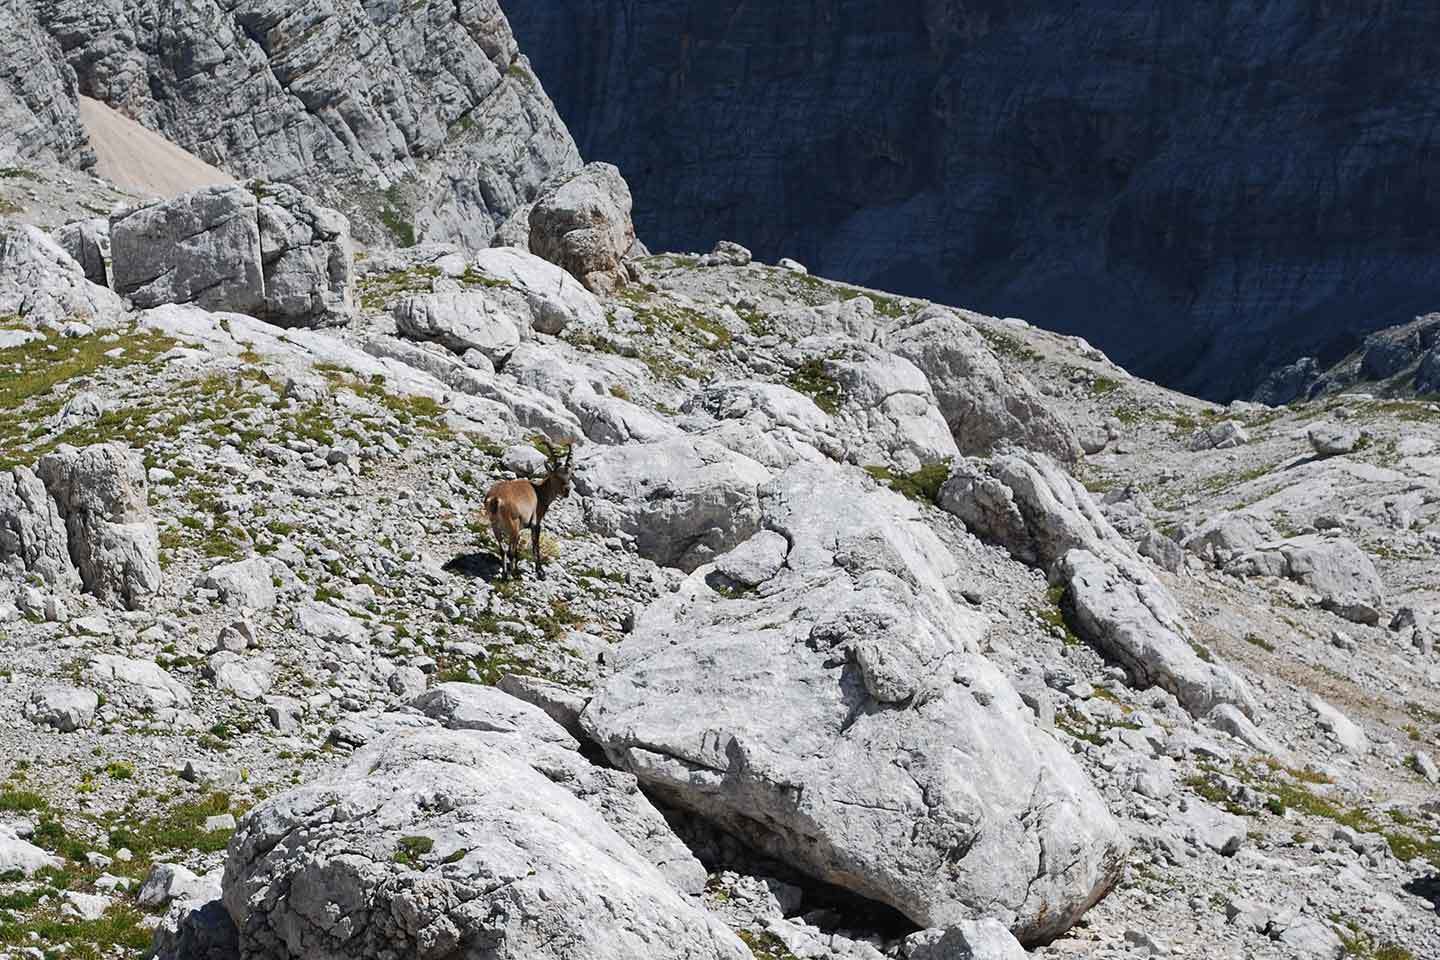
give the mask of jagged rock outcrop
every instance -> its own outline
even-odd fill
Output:
[[[812,399],[784,385],[750,381],[712,383],[688,399],[682,408],[683,413],[707,419],[701,428],[705,436],[772,469],[784,468],[797,462],[822,458],[843,459],[846,448],[838,436],[835,423]]]
[[[982,913],[998,918],[1024,942],[1045,942],[1064,930],[1115,881],[1126,844],[1099,797],[1063,748],[1029,721],[1029,712],[1004,677],[977,651],[985,622],[951,599],[960,571],[952,555],[923,524],[907,522],[919,509],[895,494],[869,488],[831,463],[795,465],[760,488],[758,516],[767,553],[777,533],[788,546],[783,567],[750,562],[700,567],[674,593],[648,608],[614,656],[614,674],[601,682],[580,721],[615,764],[636,774],[656,794],[712,820],[764,853],[828,882],[894,906],[923,926],[942,926]],[[735,572],[763,567],[775,574],[758,584],[736,586]]]
[[[197,305],[207,310],[243,313],[283,326],[324,326],[348,322],[353,308],[353,262],[348,223],[338,212],[323,208],[291,186],[252,182],[246,184],[206,187],[169,200],[112,214],[110,228],[115,289],[143,309],[169,303]]]
[[[104,600],[120,602],[129,609],[143,608],[160,588],[159,536],[149,510],[145,469],[138,455],[117,443],[104,443],[78,449],[66,445],[40,459],[35,470],[66,526],[69,556],[78,571],[85,590]]]
[[[1080,333],[1135,374],[1220,400],[1248,393],[1268,371],[1301,355],[1326,356],[1366,331],[1433,309],[1440,266],[1421,252],[1433,246],[1440,201],[1412,160],[1437,143],[1427,106],[1440,55],[1427,41],[1440,27],[1440,10],[1384,6],[1352,18],[1317,17],[1313,4],[1292,0],[1239,8],[1172,1],[1144,5],[967,4],[912,0],[890,5],[851,0],[800,8],[695,0],[638,6],[626,0],[528,0],[507,12],[585,155],[609,158],[634,179],[639,232],[658,249],[706,249],[719,238],[740,240],[766,262],[793,256],[818,273]],[[1353,129],[1377,130],[1376,148],[1342,157]],[[1303,89],[1275,85],[1297,61],[1307,64]],[[1358,70],[1384,49],[1384,65]]]
[[[52,238],[36,227],[0,221],[0,317],[13,314],[24,318],[30,326],[46,326],[56,329],[71,321],[79,321],[92,326],[113,326],[125,311],[124,301],[112,291],[89,281],[85,269]]]
[[[595,293],[610,293],[627,282],[628,276],[621,262],[636,241],[631,215],[632,200],[628,186],[617,168],[610,164],[592,162],[576,175],[541,194],[529,214],[529,247],[532,252],[561,266]]]
[[[38,21],[32,0],[0,0],[0,121],[0,164],[18,160],[50,162],[85,167],[95,162],[77,109],[78,88],[74,70],[66,63],[54,38],[48,35]]]
[[[64,1],[33,6],[78,76],[79,90],[140,121],[201,158],[233,174],[288,182],[347,214],[363,239],[406,243],[427,239],[455,240],[475,249],[488,246],[497,229],[515,210],[533,201],[543,183],[579,171],[581,157],[518,46],[497,0],[427,1],[401,5],[342,0],[319,7],[297,7],[260,0],[231,4],[202,0],[164,17],[124,0]]]
[[[795,375],[832,384],[836,394],[832,421],[847,460],[855,464],[882,466],[907,474],[927,465],[952,460],[959,455],[956,443],[940,410],[929,380],[912,361],[873,344],[843,336],[811,336],[796,344],[796,356],[804,362]]]
[[[1004,453],[984,462],[970,458],[957,464],[939,493],[939,506],[959,516],[973,533],[1004,546],[1017,559],[1046,571],[1052,581],[1065,585],[1063,608],[1079,635],[1125,668],[1133,684],[1143,687],[1159,686],[1173,694],[1194,716],[1203,716],[1219,704],[1230,703],[1253,715],[1257,705],[1243,680],[1227,667],[1206,660],[1193,648],[1181,609],[1164,585],[1131,551],[1083,485],[1038,453]]]
[[[33,574],[50,587],[66,592],[79,587],[79,578],[71,563],[65,521],[41,480],[28,468],[16,467],[0,475],[0,567],[17,582],[27,574]]]
[[[325,958],[404,956],[580,960],[640,956],[694,960],[739,960],[749,953],[736,937],[682,894],[630,840],[655,842],[667,836],[674,849],[684,850],[627,775],[596,768],[549,736],[538,741],[530,735],[543,724],[564,738],[563,730],[536,708],[514,701],[529,718],[523,729],[446,729],[423,725],[384,734],[359,751],[340,776],[271,798],[246,816],[229,848],[224,877],[224,902],[237,931],[241,958],[305,956]],[[700,880],[704,871],[684,852]]]
[[[911,361],[928,379],[962,456],[988,456],[1000,443],[1009,443],[1044,453],[1061,462],[1073,463],[1079,459],[1080,445],[1071,426],[1046,405],[1037,390],[1018,372],[1006,371],[983,338],[958,312],[934,305],[890,328],[885,343],[888,349]]]
[[[87,280],[101,287],[108,287],[109,223],[107,218],[92,218],[69,223],[54,232],[54,238],[66,253],[80,265]]]

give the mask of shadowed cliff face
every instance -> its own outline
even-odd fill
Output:
[[[1086,336],[1133,370],[1186,390],[1222,399],[1248,392],[1267,370],[1305,353],[1338,359],[1367,331],[1434,309],[1440,272],[1440,182],[1434,175],[1440,8],[1384,2],[1088,3],[814,0],[778,4],[722,0],[511,0],[506,11],[585,155],[618,163],[632,183],[640,235],[655,248],[695,248],[725,236],[745,242],[766,258],[794,256],[823,273],[1028,320]]]

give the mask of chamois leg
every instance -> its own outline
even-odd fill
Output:
[[[537,578],[541,580],[546,579],[546,575],[543,570],[541,554],[541,530],[538,523],[531,527],[532,539],[532,548]]]

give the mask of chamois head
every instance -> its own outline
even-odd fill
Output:
[[[573,444],[566,444],[562,450],[558,450],[547,441],[541,441],[540,446],[547,459],[547,474],[543,483],[552,486],[553,494],[552,499],[562,499],[568,497],[571,491],[573,476]]]

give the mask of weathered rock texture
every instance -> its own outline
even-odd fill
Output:
[[[626,775],[594,767],[561,743],[569,736],[540,710],[497,691],[461,688],[427,699],[427,711],[460,729],[408,725],[368,744],[338,777],[275,797],[246,816],[228,850],[223,899],[238,931],[242,958],[392,956],[588,960],[641,956],[683,960],[739,960],[748,954],[737,938],[674,887],[654,859],[663,837],[691,866],[690,876],[701,883],[705,874]]]
[[[529,246],[532,252],[563,267],[592,291],[608,293],[625,283],[627,277],[621,262],[636,240],[631,214],[632,198],[627,184],[613,164],[588,164],[581,173],[542,195],[529,214]]]
[[[203,188],[166,201],[116,213],[110,223],[115,288],[142,309],[168,303],[192,303],[203,308],[248,314],[284,326],[321,326],[347,322],[353,306],[353,260],[347,220],[337,212],[320,206],[291,186],[252,182]]]
[[[1036,725],[1014,689],[977,650],[985,623],[951,599],[961,570],[938,538],[913,517],[918,508],[896,495],[866,487],[830,463],[796,465],[760,488],[759,517],[766,541],[735,563],[701,567],[671,596],[650,607],[616,653],[614,674],[601,683],[580,721],[613,760],[659,794],[710,819],[781,862],[895,907],[923,926],[939,926],[983,915],[997,917],[1026,942],[1046,941],[1065,929],[1115,882],[1125,844],[1104,804],[1068,754]],[[782,543],[789,544],[782,569],[765,557]]]
[[[74,70],[64,61],[58,43],[44,31],[29,0],[0,0],[0,121],[0,164],[15,159],[64,163],[83,167],[95,163],[78,112],[78,88]]]
[[[35,226],[0,222],[0,316],[19,315],[31,326],[45,325],[56,329],[68,321],[77,320],[93,326],[112,326],[125,311],[124,301],[112,291],[87,279],[87,270],[52,238]]]
[[[149,511],[145,470],[139,456],[118,443],[105,443],[79,449],[64,446],[41,459],[35,468],[66,527],[70,557],[86,590],[105,600],[118,601],[131,609],[143,607],[159,589],[161,573],[157,530]]]
[[[1073,464],[1079,458],[1080,446],[1071,426],[1045,404],[1038,391],[1018,372],[1006,371],[981,335],[955,311],[931,306],[891,330],[885,346],[910,361],[926,375],[961,454],[969,456],[987,455],[1002,441],[1025,447]]]
[[[661,249],[706,249],[719,237],[742,241],[766,261],[795,256],[814,271],[1082,334],[1134,372],[1219,399],[1249,391],[1268,370],[1305,352],[1338,358],[1360,333],[1434,309],[1440,197],[1414,159],[1436,149],[1429,112],[1440,55],[1429,40],[1440,28],[1440,9],[1366,2],[1347,16],[1325,16],[1300,0],[1231,4],[962,4],[918,0],[758,6],[737,0],[636,4],[626,0],[531,0],[509,8],[512,23],[587,157],[615,162],[634,180],[640,234]],[[1279,82],[1297,63],[1306,65],[1303,85]]]
[[[342,0],[317,6],[247,0],[237,3],[202,0],[157,15],[149,4],[112,0],[90,2],[33,3],[34,10],[78,77],[79,90],[154,129],[202,159],[233,174],[289,182],[350,216],[362,237],[408,243],[418,239],[456,239],[476,248],[487,246],[501,223],[535,197],[547,178],[580,170],[576,147],[518,47],[497,0],[432,0],[403,4]]]
[[[1016,559],[1037,566],[1065,587],[1064,604],[1069,619],[1081,637],[1124,666],[1133,683],[1142,687],[1159,686],[1171,692],[1191,713],[1201,717],[1219,704],[1232,703],[1251,715],[1257,706],[1244,681],[1227,667],[1207,660],[1193,647],[1180,605],[1110,524],[1086,488],[1041,454],[1004,453],[986,462],[971,459],[958,463],[939,494],[940,506],[962,518],[971,532],[1004,546]]]

